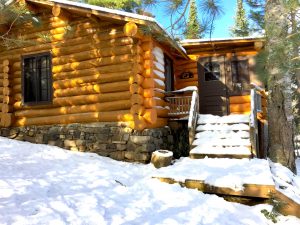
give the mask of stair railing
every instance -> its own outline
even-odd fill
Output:
[[[264,89],[252,83],[253,88],[251,90],[251,104],[250,123],[250,137],[252,149],[252,154],[257,157],[259,152],[259,142],[258,123],[258,113],[262,113],[262,97],[261,93],[264,92]]]
[[[194,140],[196,131],[197,122],[199,110],[199,100],[198,89],[196,86],[192,94],[191,104],[189,114],[188,124],[189,138],[189,143],[191,149],[192,145],[192,144]]]

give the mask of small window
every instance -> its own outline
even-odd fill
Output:
[[[23,56],[22,61],[22,84],[23,104],[37,104],[50,103],[52,100],[52,72],[51,57],[50,53],[42,53],[42,54]]]
[[[232,82],[235,83],[240,83],[247,82],[248,80],[246,78],[250,77],[249,76],[248,67],[249,67],[248,62],[248,60],[241,60],[237,61],[233,61],[231,62],[232,78]],[[244,82],[244,80],[243,79],[246,79]]]
[[[213,81],[220,80],[221,75],[220,70],[220,64],[217,62],[206,62],[204,65],[204,69],[205,81]]]

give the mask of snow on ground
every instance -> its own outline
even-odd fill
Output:
[[[274,185],[271,172],[270,173],[269,165],[267,160],[255,159],[230,159],[226,158],[220,159],[211,158],[197,159],[197,160],[189,158],[181,158],[171,167],[166,167],[159,170],[155,176],[160,177],[174,178],[177,181],[183,181],[186,179],[199,180],[203,181],[207,184],[220,187],[227,187],[232,189],[238,191],[243,189],[243,184],[251,184]]]
[[[157,224],[211,224],[215,225],[238,224],[273,224],[261,214],[260,209],[270,209],[269,205],[262,205],[251,207],[235,203],[230,203],[217,196],[204,194],[195,190],[181,188],[178,184],[170,185],[151,178],[158,171],[151,165],[132,164],[123,162],[119,162],[90,153],[80,153],[68,151],[55,147],[43,145],[37,145],[0,138],[0,224],[53,224],[57,225],[64,224],[98,224],[102,225],[109,224],[125,224],[129,225],[142,224],[152,225]],[[285,217],[281,216],[279,224],[300,224],[300,220],[294,217]]]
[[[296,158],[297,173],[298,175],[293,174],[289,169],[285,167],[278,163],[274,163],[270,161],[271,169],[276,186],[276,189],[280,191],[292,199],[299,204],[300,204],[300,178],[299,174],[300,170],[300,158]]]

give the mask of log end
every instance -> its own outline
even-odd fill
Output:
[[[158,150],[154,152],[153,151],[151,158],[151,162],[154,166],[155,168],[159,168],[169,166],[171,164],[173,156],[173,152],[166,150]]]

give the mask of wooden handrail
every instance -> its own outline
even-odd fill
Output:
[[[188,123],[189,139],[189,143],[191,149],[192,145],[192,144],[194,140],[195,136],[197,122],[199,110],[199,100],[198,89],[195,89],[192,94],[191,105],[189,115]]]

